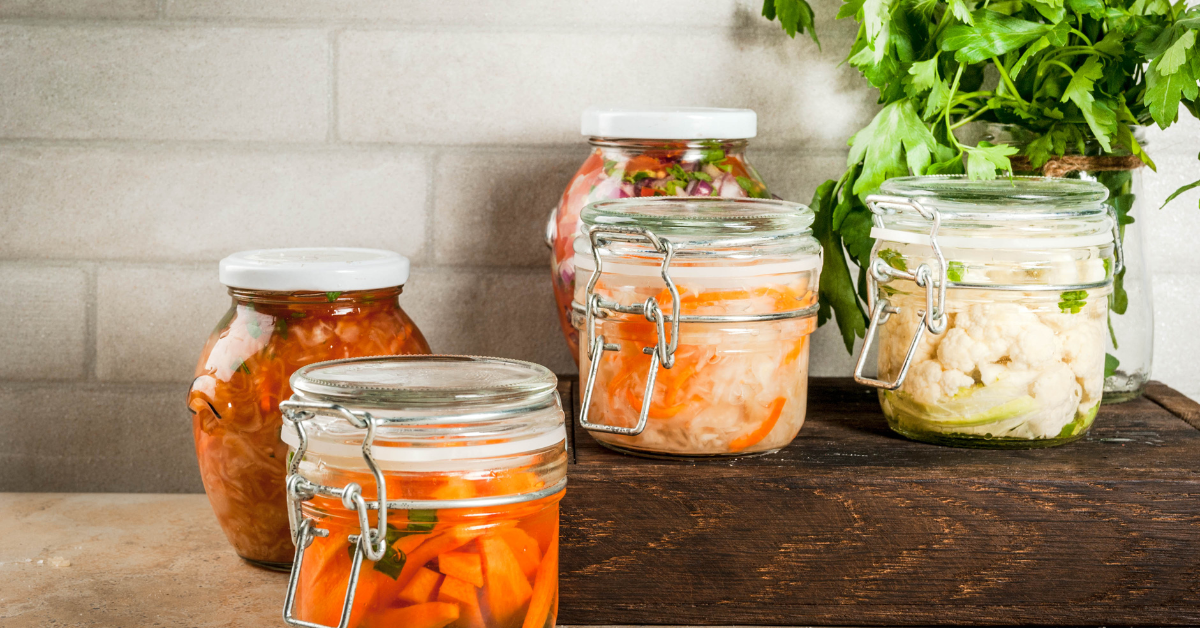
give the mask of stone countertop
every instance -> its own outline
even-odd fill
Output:
[[[0,624],[6,628],[44,628],[48,626],[102,626],[106,628],[187,627],[255,628],[282,625],[281,612],[287,576],[250,566],[236,556],[221,533],[205,495],[119,494],[66,494],[0,493],[0,521],[5,532],[0,550]]]

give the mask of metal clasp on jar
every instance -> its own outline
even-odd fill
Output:
[[[283,618],[288,625],[298,628],[348,628],[363,558],[378,562],[387,550],[386,536],[388,511],[432,510],[462,508],[486,508],[538,500],[565,490],[567,481],[566,477],[551,485],[529,493],[448,500],[387,500],[384,478],[371,452],[377,427],[417,422],[403,418],[378,419],[367,412],[350,410],[341,405],[300,401],[294,397],[279,404],[286,423],[295,428],[299,443],[289,462],[286,484],[292,511],[290,515],[295,525],[294,539],[296,551],[284,603]],[[293,614],[299,576],[305,551],[316,537],[328,537],[329,531],[315,526],[314,520],[303,515],[301,503],[318,495],[340,498],[345,508],[357,511],[361,534],[349,535],[348,542],[355,544],[341,615],[336,627],[299,620]],[[362,496],[361,486],[352,482],[341,488],[327,486],[309,481],[298,472],[308,447],[308,437],[304,424],[318,416],[331,416],[343,418],[357,428],[366,430],[362,445],[363,458],[377,485],[377,499],[368,503]],[[378,511],[377,527],[370,527],[368,513],[371,509]]]
[[[678,290],[669,272],[675,249],[671,242],[642,227],[607,227],[593,226],[586,231],[590,240],[595,267],[586,289],[585,320],[589,363],[589,375],[583,396],[580,424],[586,430],[633,436],[641,434],[646,426],[653,395],[653,390],[659,366],[670,370],[674,365],[674,355],[678,345],[681,303]],[[651,356],[648,376],[637,424],[631,428],[593,423],[588,420],[600,360],[606,351],[619,351],[619,345],[606,342],[604,336],[596,334],[595,320],[602,310],[643,316],[656,325],[656,344],[642,348],[642,352]],[[660,274],[672,298],[670,341],[666,337],[663,313],[654,296],[641,303],[625,305],[596,294],[595,288],[602,274],[601,250],[608,241],[649,242],[663,258]]]
[[[854,371],[855,382],[887,390],[896,390],[903,384],[926,329],[936,335],[945,331],[948,321],[945,304],[945,298],[948,281],[946,260],[937,239],[937,233],[940,226],[940,215],[936,209],[930,209],[913,199],[884,195],[869,195],[866,200],[876,227],[883,227],[882,216],[900,209],[913,209],[932,223],[929,238],[938,266],[936,273],[928,264],[922,264],[912,273],[895,268],[877,256],[873,256],[868,273],[868,295],[874,302],[870,304],[871,318]],[[885,324],[892,314],[898,313],[899,309],[890,303],[881,285],[898,278],[912,281],[926,290],[926,308],[919,312],[921,318],[895,380],[890,382],[884,380],[866,377],[863,373],[869,352],[881,325]]]

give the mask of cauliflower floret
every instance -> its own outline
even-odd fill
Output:
[[[978,366],[981,381],[985,386],[994,384],[1002,378],[1008,370],[1006,366],[994,363],[984,362],[980,362]]]
[[[1038,369],[1051,362],[1059,362],[1061,358],[1061,351],[1056,333],[1047,326],[1034,322],[1024,328],[1009,349],[1009,357],[1017,368]]]
[[[975,340],[986,345],[986,350],[978,354],[977,363],[982,361],[995,362],[1008,355],[1011,345],[1026,327],[1032,324],[1037,324],[1037,316],[1017,303],[992,303],[990,304],[974,304],[967,310],[958,314],[957,326],[963,329]]]
[[[953,327],[944,333],[944,337],[937,349],[937,357],[946,367],[967,373],[974,371],[978,363],[986,358],[989,352],[988,345],[975,341],[962,327]]]
[[[1068,329],[1062,333],[1063,361],[1070,366],[1076,377],[1082,379],[1093,378],[1099,373],[1103,373],[1104,353],[1104,345],[1103,331],[1098,325],[1086,323]]]
[[[947,396],[952,396],[959,392],[962,388],[972,386],[976,383],[973,378],[959,370],[953,369],[943,371],[941,384],[943,393]]]
[[[1052,438],[1061,433],[1063,427],[1074,420],[1081,396],[1081,389],[1069,367],[1060,362],[1054,364],[1037,376],[1030,387],[1030,392],[1039,403],[1039,411],[1029,417],[1027,428],[1033,438]]]
[[[909,372],[903,387],[917,403],[932,404],[938,401],[942,393],[942,368],[939,362],[933,361],[924,361],[914,365]]]

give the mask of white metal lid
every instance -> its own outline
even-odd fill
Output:
[[[264,249],[239,252],[222,259],[219,265],[219,280],[226,286],[251,290],[288,291],[314,291],[321,292],[383,289],[403,285],[409,278],[410,264],[409,259],[393,251],[359,248],[315,248]]]
[[[678,140],[725,139],[747,139],[756,137],[757,117],[755,111],[748,109],[706,108],[694,107],[631,109],[603,107],[590,107],[583,112],[581,130],[583,136],[611,138]]]

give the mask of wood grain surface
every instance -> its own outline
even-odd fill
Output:
[[[609,452],[576,427],[574,459],[562,518],[561,624],[817,625],[822,624],[1200,624],[1200,430],[1148,398],[1103,408],[1091,433],[1082,441],[1053,450],[973,451],[913,443],[889,433],[873,393],[844,380],[813,380],[808,421],[796,442],[778,454],[735,461],[700,462],[648,460]],[[1176,400],[1175,411],[1200,410]]]

